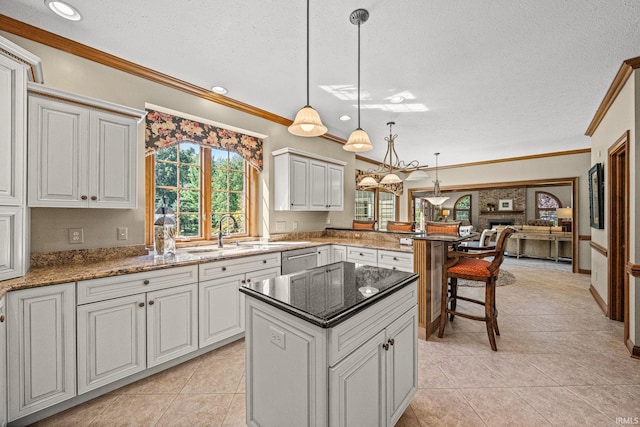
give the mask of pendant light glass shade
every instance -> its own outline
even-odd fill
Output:
[[[428,179],[430,177],[427,172],[420,170],[413,170],[405,179],[405,181],[416,181]]]
[[[324,126],[317,111],[308,105],[298,111],[294,121],[288,128],[290,133],[298,136],[309,137],[321,136],[327,132],[327,127]]]
[[[433,196],[424,198],[433,205],[438,206],[442,205],[445,201],[449,199],[448,197],[441,196],[440,184],[438,178],[438,157],[440,153],[435,153],[436,159],[436,165],[435,169],[436,175],[436,179],[434,182],[434,192]]]
[[[344,150],[354,152],[364,152],[372,150],[373,146],[371,142],[367,133],[363,129],[358,128],[351,133],[347,142],[343,147]]]
[[[397,184],[402,182],[402,181],[397,175],[393,173],[390,173],[386,175],[381,179],[380,184]]]
[[[368,20],[369,14],[367,10],[363,9],[357,9],[350,14],[350,22],[353,24],[358,26],[358,55],[357,94],[358,124],[357,129],[353,131],[349,137],[347,142],[343,147],[344,150],[352,152],[364,152],[372,150],[373,146],[368,135],[360,126],[360,25]]]
[[[293,123],[288,128],[288,130],[291,134],[304,137],[311,137],[320,136],[326,133],[327,129],[323,124],[317,111],[309,105],[309,0],[307,0],[307,38],[306,43],[307,65],[306,74],[307,104],[299,110]]]
[[[378,186],[378,182],[373,177],[369,176],[367,176],[362,179],[358,185],[362,187],[374,187]]]

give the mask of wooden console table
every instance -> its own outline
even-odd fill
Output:
[[[522,256],[528,257],[552,259],[558,262],[560,257],[560,248],[561,242],[572,242],[572,237],[570,233],[557,233],[555,234],[518,232],[511,236],[510,239],[516,239],[516,252],[515,254],[518,259]],[[548,242],[548,251],[544,254],[541,253],[541,248],[536,246],[535,250],[525,248],[523,249],[522,241],[524,240],[526,246],[526,241],[544,241]],[[554,247],[555,251],[551,251]]]

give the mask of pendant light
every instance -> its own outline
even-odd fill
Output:
[[[440,153],[434,153],[436,157],[436,165],[435,167],[436,179],[434,182],[434,195],[430,197],[426,197],[426,200],[430,202],[433,205],[438,206],[442,205],[445,201],[449,199],[449,197],[441,196],[440,185],[438,178],[438,157]]]
[[[326,133],[327,129],[323,124],[317,111],[309,105],[309,0],[307,0],[307,42],[306,46],[307,50],[307,94],[307,102],[305,106],[299,110],[293,123],[288,128],[288,130],[291,134],[304,137],[311,137],[320,136]]]
[[[358,128],[351,133],[346,144],[343,147],[344,150],[354,152],[364,152],[372,150],[373,146],[368,135],[360,126],[360,25],[368,20],[369,14],[367,10],[363,9],[357,9],[350,14],[350,22],[353,24],[358,26],[358,79],[357,83],[358,95]]]

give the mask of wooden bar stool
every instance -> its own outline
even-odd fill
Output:
[[[441,316],[438,337],[442,338],[445,330],[447,314],[452,322],[455,315],[485,322],[490,343],[492,350],[497,351],[495,335],[500,335],[497,320],[498,313],[495,304],[495,288],[500,266],[504,258],[504,252],[507,240],[516,230],[508,226],[500,235],[496,243],[495,250],[470,253],[471,252],[450,251],[443,266],[442,286]],[[457,279],[485,282],[485,301],[458,296],[457,291]],[[483,317],[456,311],[457,299],[485,306],[485,313]],[[493,256],[491,261],[482,259]]]

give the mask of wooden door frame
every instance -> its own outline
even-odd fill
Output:
[[[626,342],[629,336],[629,280],[626,268],[629,257],[629,193],[630,181],[629,158],[629,131],[626,131],[608,150],[607,178],[608,198],[608,276],[608,315],[610,319],[624,321],[624,341]]]

